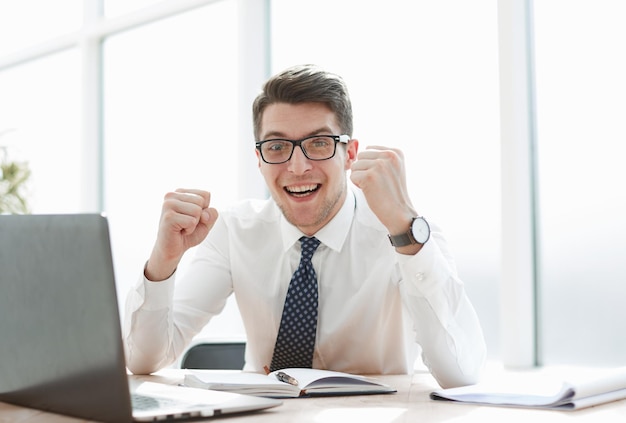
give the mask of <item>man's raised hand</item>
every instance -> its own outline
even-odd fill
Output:
[[[218,213],[216,209],[210,207],[210,193],[202,190],[188,189],[177,189],[176,191],[167,193],[164,198],[157,237],[153,250],[144,272],[147,279],[154,281],[158,281],[166,279],[174,272],[184,253],[189,249],[199,244],[206,237],[218,218]]]

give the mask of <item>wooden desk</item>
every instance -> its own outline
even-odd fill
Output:
[[[589,423],[626,422],[626,400],[619,401],[573,412],[480,406],[433,401],[429,399],[429,393],[438,387],[432,377],[427,372],[419,372],[412,376],[382,376],[378,378],[398,389],[397,394],[287,399],[282,406],[252,414],[231,416],[214,420],[222,422],[245,423],[283,423],[348,423],[373,422],[379,423],[450,422],[457,423],[498,421],[507,423],[526,422],[536,423],[547,422]],[[41,423],[75,423],[86,421],[15,406],[10,404],[0,403],[0,422]],[[180,383],[182,379],[182,370],[165,370],[151,376],[130,376],[137,379],[172,384]]]

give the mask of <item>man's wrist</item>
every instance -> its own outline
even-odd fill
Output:
[[[389,233],[388,237],[392,246],[396,248],[400,248],[415,245],[421,245],[426,243],[430,237],[430,227],[427,221],[422,216],[417,216],[412,218],[410,223],[405,231],[398,234]]]
[[[144,267],[144,276],[148,281],[153,282],[161,282],[170,278],[175,272],[177,268],[176,265],[171,271],[171,267],[169,268],[153,269],[150,266],[150,260],[148,260]]]

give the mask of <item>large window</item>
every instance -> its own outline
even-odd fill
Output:
[[[406,154],[408,184],[417,210],[442,226],[454,250],[459,271],[483,324],[491,358],[503,356],[503,332],[510,338],[519,337],[510,323],[520,318],[499,297],[511,281],[504,277],[507,230],[511,228],[506,198],[517,198],[522,211],[536,210],[535,267],[527,272],[537,277],[536,304],[522,304],[530,317],[536,305],[539,363],[618,364],[626,352],[626,344],[618,335],[626,329],[626,315],[621,305],[626,289],[620,278],[625,271],[626,232],[620,218],[626,211],[626,198],[619,183],[626,179],[620,145],[626,135],[621,119],[626,113],[626,64],[622,56],[626,9],[619,0],[534,2],[527,0],[431,1],[293,0],[67,0],[61,1],[27,0],[0,4],[0,146],[16,158],[27,160],[32,170],[28,197],[34,213],[104,212],[109,215],[120,301],[138,276],[155,239],[163,194],[180,186],[210,189],[216,206],[223,207],[242,197],[266,195],[254,158],[250,104],[266,76],[297,63],[316,63],[345,77],[350,89],[355,113],[355,136],[362,145],[400,146]],[[528,74],[533,83],[522,94],[535,94],[533,108],[515,107],[515,95],[510,94],[513,113],[534,122],[536,169],[536,203],[503,175],[514,167],[524,168],[500,133],[515,133],[500,123],[499,95],[508,96],[516,87],[501,86],[503,72]],[[522,53],[534,58],[535,67],[503,66],[503,6],[534,6],[531,25],[518,39],[535,39]],[[202,335],[221,338],[244,336],[233,301],[222,315]],[[520,24],[522,14],[510,13],[507,19]],[[524,333],[518,345],[535,342]]]
[[[623,52],[626,47],[626,4],[619,0],[602,0],[536,2],[534,6],[536,66],[539,217],[540,248],[539,253],[540,361],[547,364],[561,363],[623,365],[626,357],[626,340],[622,334],[626,332],[626,286],[623,276],[626,272],[626,191],[623,186],[626,176],[624,144],[626,137],[624,118],[626,114],[626,60]]]

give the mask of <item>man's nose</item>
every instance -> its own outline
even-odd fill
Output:
[[[289,162],[289,170],[294,173],[300,174],[305,172],[311,168],[311,161],[305,156],[303,151],[300,146],[296,146],[294,150],[291,158]]]

